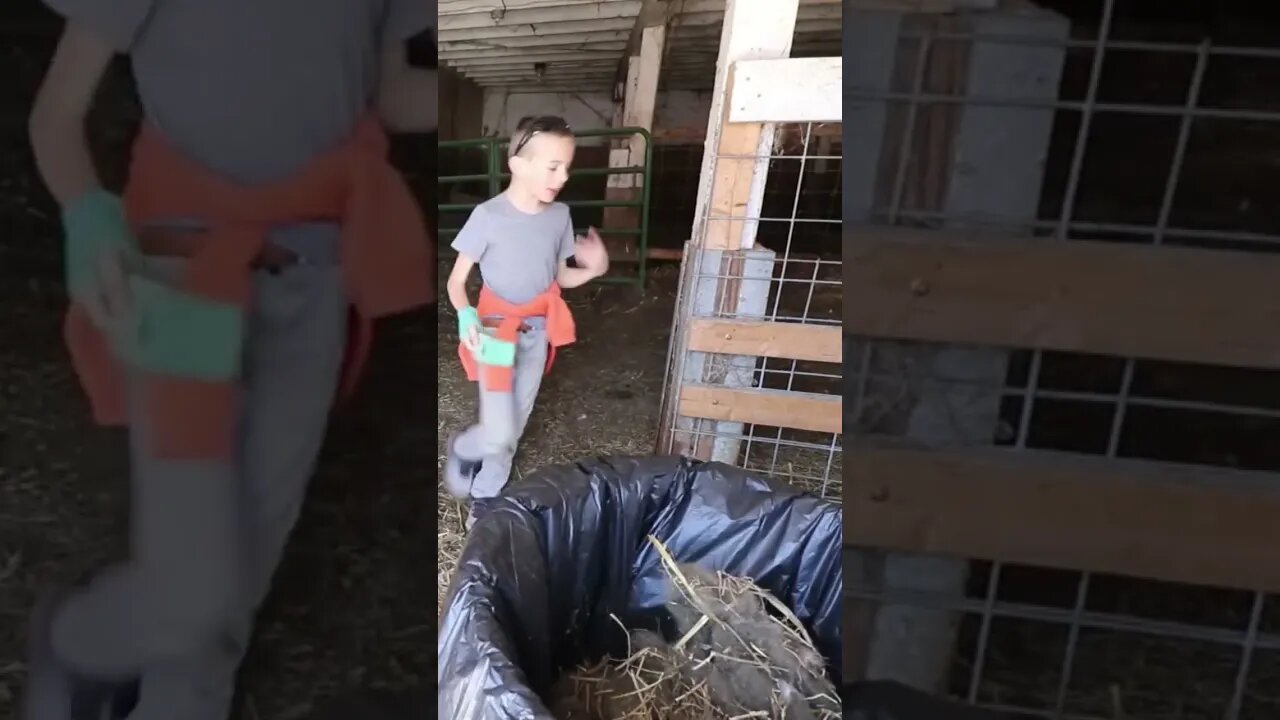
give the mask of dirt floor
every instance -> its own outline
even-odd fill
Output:
[[[678,270],[674,264],[651,266],[652,274],[644,293],[633,286],[599,285],[565,292],[577,322],[578,342],[558,353],[553,372],[546,378],[516,458],[513,480],[545,466],[597,455],[652,453],[655,447],[659,407]],[[443,306],[437,316],[441,352],[438,364],[439,402],[437,449],[442,464],[448,434],[476,421],[476,390],[463,374],[455,352],[457,340],[455,316]],[[464,541],[462,527],[466,507],[439,490],[439,608],[443,603],[456,559]]]

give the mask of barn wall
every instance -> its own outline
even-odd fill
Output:
[[[440,68],[440,79],[438,92],[440,121],[440,140],[451,140],[477,137],[483,134],[483,116],[484,94],[482,88],[459,74],[447,68]]]

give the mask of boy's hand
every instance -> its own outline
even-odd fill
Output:
[[[609,262],[607,250],[600,236],[594,227],[590,227],[586,235],[578,237],[575,252],[575,262],[581,267],[588,269],[597,277],[604,275],[607,271]]]
[[[475,308],[467,306],[458,310],[458,331],[460,340],[464,347],[474,354],[479,352],[480,340],[480,322],[478,314]]]

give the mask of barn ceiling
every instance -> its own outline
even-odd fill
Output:
[[[529,91],[583,92],[610,91],[643,5],[656,0],[439,0],[439,61],[484,87],[504,87]],[[669,28],[660,84],[667,89],[711,90],[726,0],[666,0]],[[840,55],[841,0],[800,0],[793,57]]]

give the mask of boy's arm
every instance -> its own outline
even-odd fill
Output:
[[[466,284],[475,262],[463,254],[459,252],[446,284],[448,298],[456,311],[471,306],[467,293]]]
[[[115,53],[111,44],[74,22],[68,22],[58,44],[49,69],[37,94],[29,120],[29,134],[37,167],[48,188],[60,205],[64,206],[100,186],[87,141],[85,123],[96,89]]]
[[[562,260],[557,273],[557,284],[564,289],[572,289],[584,285],[602,274],[592,268],[570,267],[567,260]]]

